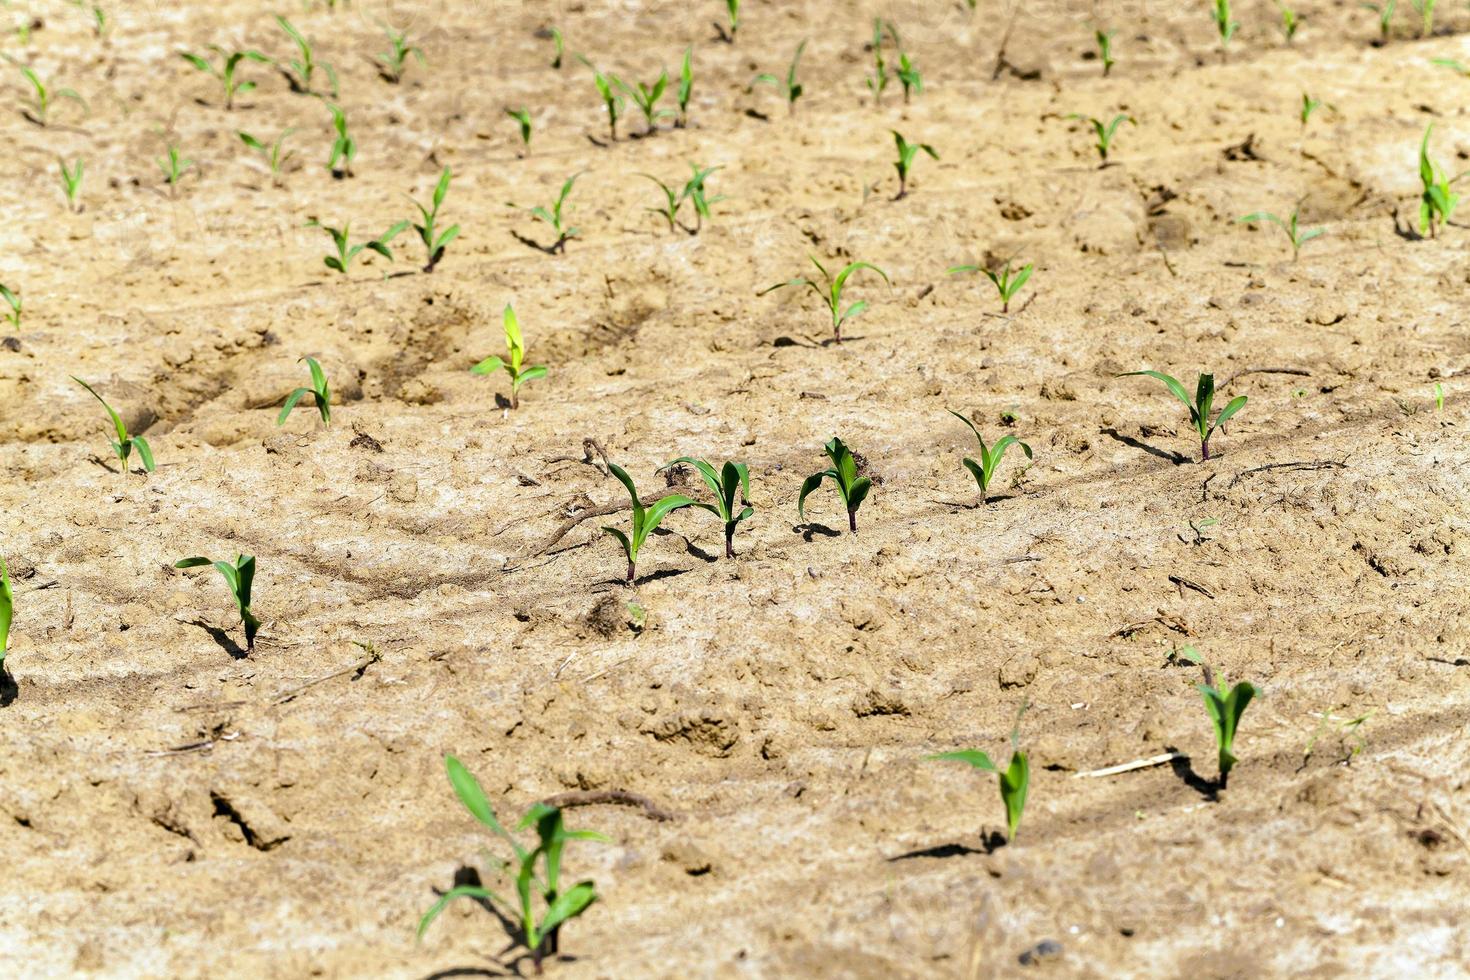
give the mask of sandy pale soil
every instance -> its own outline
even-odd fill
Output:
[[[569,790],[641,793],[675,820],[617,804],[569,808],[568,821],[611,838],[569,847],[566,874],[595,879],[601,900],[564,930],[554,977],[1461,976],[1470,960],[1470,633],[1467,629],[1467,227],[1417,238],[1419,140],[1452,175],[1470,158],[1470,82],[1430,58],[1470,59],[1470,12],[1445,3],[1427,40],[1405,3],[1386,46],[1358,4],[1301,0],[1305,25],[1288,48],[1274,3],[1238,3],[1241,28],[1222,59],[1206,3],[1034,3],[1010,28],[1003,4],[748,1],[736,44],[713,40],[719,2],[295,4],[111,2],[105,39],[71,3],[4,3],[0,281],[22,293],[21,326],[0,330],[1,551],[10,562],[17,610],[0,729],[0,951],[6,976],[224,977],[499,976],[530,969],[493,915],[466,901],[415,942],[417,918],[491,840],[452,796],[441,756],[462,757],[504,817]],[[753,508],[728,562],[715,518],[683,509],[647,542],[634,586],[596,508],[626,500],[606,461],[627,467],[649,499],[666,489],[656,467],[681,454],[749,462]],[[289,57],[283,10],[335,67],[358,153],[350,179],[327,172],[331,114],[265,64],[243,65],[259,86],[225,109],[218,84],[176,55],[214,43]],[[696,76],[687,129],[626,118],[613,143],[583,53],[602,69],[647,82],[691,45]],[[412,232],[334,274],[317,220],[366,238],[413,214],[446,164],[455,172],[443,216],[463,230],[432,275]],[[1263,692],[1244,716],[1229,788],[1217,793],[1214,739],[1184,647]],[[1114,376],[1144,368],[1215,375],[1224,397],[1249,396],[1202,465],[1182,407],[1155,381]],[[966,747],[1002,755],[1022,704],[1018,737],[1034,769],[1024,824],[1010,846],[994,779],[923,756]],[[758,290],[810,270],[807,257],[879,264],[850,285],[872,307],[829,345],[830,322],[811,292]],[[797,491],[834,434],[860,453],[875,486],[852,535],[829,483],[797,518]],[[247,657],[238,617],[214,571],[174,571],[179,557],[256,555],[260,640]],[[926,85],[907,106],[895,82],[875,107],[866,85],[874,14],[891,18]],[[712,167],[713,214],[698,235],[670,230],[645,209],[692,163]],[[974,440],[946,408],[1027,440],[1035,461],[1012,450],[984,507],[961,463]],[[526,384],[513,412],[505,379],[467,370],[503,347],[499,314],[511,302],[546,378]],[[151,444],[158,470],[119,472],[102,408],[68,376],[87,378]],[[330,429],[306,406],[275,424],[308,354],[321,361],[335,393]],[[1007,315],[980,276],[946,276],[950,265],[1013,259],[1036,268]],[[425,54],[395,86],[377,74],[381,18],[406,26]],[[505,204],[545,204],[579,171],[566,214],[582,235],[550,256],[546,227]],[[1284,234],[1235,221],[1256,209],[1287,216],[1299,201],[1303,227],[1326,229],[1294,262]],[[891,128],[934,147],[898,201]],[[235,137],[293,128],[280,181]],[[58,99],[38,126],[19,64],[86,100]],[[796,113],[754,74],[779,73],[806,38]],[[1100,170],[1088,126],[1070,116],[1130,114]],[[80,214],[66,209],[56,157],[86,160]],[[171,142],[194,164],[170,194],[155,163]],[[1096,779],[1078,773],[1169,753],[1174,762]],[[1111,76],[1092,55],[1093,26],[1116,30]],[[529,156],[504,109],[524,105],[535,119]],[[551,69],[550,25],[566,32],[567,64]],[[1325,103],[1302,127],[1303,92]]]

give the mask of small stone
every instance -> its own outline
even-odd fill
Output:
[[[1062,943],[1051,939],[1045,939],[1019,955],[1018,959],[1021,965],[1028,966],[1037,965],[1060,956],[1063,951]]]

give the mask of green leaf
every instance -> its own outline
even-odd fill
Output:
[[[155,468],[154,458],[150,447],[147,441],[141,436],[136,436],[131,439],[132,444],[137,448],[146,472],[154,472]]]
[[[466,885],[453,888],[439,899],[421,919],[416,932],[416,938],[421,940],[430,924],[443,912],[448,905],[456,899],[464,897],[476,898],[506,904],[499,896],[486,888]]]
[[[72,379],[94,396],[102,405],[109,415],[113,423],[117,438],[120,443],[128,441],[128,433],[120,417],[102,397],[88,384],[72,375]]]
[[[813,474],[804,480],[799,494],[798,509],[800,519],[805,522],[804,509],[804,502],[811,492],[819,488],[824,478],[830,476],[837,479],[836,471],[828,470]]]
[[[291,412],[302,397],[312,393],[308,388],[296,388],[288,397],[281,411],[278,416],[277,422],[278,426],[284,425]]]
[[[857,512],[872,488],[872,481],[865,477],[860,477],[851,484],[846,495],[847,508],[849,512]]]
[[[625,470],[616,464],[609,463],[610,472],[626,487],[633,505],[635,530],[642,521],[644,510],[639,499],[633,480]]]
[[[177,569],[185,569],[206,566],[212,564],[211,560],[205,557],[199,556],[178,560],[173,567]]]
[[[685,507],[692,506],[695,502],[690,498],[682,494],[672,494],[661,498],[648,508],[641,527],[637,529],[638,533],[638,538],[637,542],[640,547],[650,533],[658,527],[666,516],[673,511]]]
[[[13,612],[13,594],[8,573],[8,568],[2,555],[0,558],[0,663],[3,663],[8,647],[8,638],[12,622]]]
[[[307,363],[313,382],[313,387],[316,391],[325,393],[327,390],[327,381],[320,365],[314,358],[308,356],[303,358]]]
[[[966,763],[976,769],[988,772],[999,772],[999,770],[985,752],[978,750],[961,750],[929,755],[924,759],[935,761],[956,761]]]
[[[487,375],[500,370],[506,367],[505,362],[498,356],[490,356],[474,365],[471,369],[471,373],[479,375]]]
[[[597,899],[594,884],[590,881],[582,881],[560,894],[550,904],[545,912],[539,928],[543,936],[562,923],[580,914]]]
[[[548,373],[548,368],[543,365],[535,365],[527,368],[519,373],[516,378],[514,384],[518,387],[528,381],[545,377]]]
[[[961,461],[974,478],[982,495],[988,491],[989,477],[982,465],[971,458],[966,457]]]
[[[1029,787],[1029,765],[1025,752],[1015,751],[1006,770],[1000,774],[1000,792],[1007,812],[1008,834],[1008,842],[1014,843],[1017,831],[1022,818]]]
[[[456,795],[472,816],[499,836],[507,839],[511,839],[509,834],[497,819],[492,808],[479,783],[463,764],[454,755],[446,755],[445,764],[448,777]]]
[[[1239,396],[1227,404],[1217,418],[1212,428],[1222,426],[1231,417],[1247,404],[1247,396]]]
[[[615,537],[621,545],[630,562],[636,560],[636,551],[628,537],[622,530],[608,526],[604,526],[600,529]]]
[[[1129,372],[1119,375],[1119,377],[1138,376],[1146,376],[1154,378],[1164,383],[1172,394],[1188,408],[1194,410],[1194,405],[1181,382],[1174,378],[1161,372],[1150,370]]]

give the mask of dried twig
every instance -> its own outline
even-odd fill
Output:
[[[1241,370],[1230,376],[1220,387],[1222,389],[1245,375],[1265,373],[1272,374],[1280,374],[1307,377],[1311,377],[1311,372],[1307,369],[1284,367],[1263,367],[1259,368],[1249,368]]]
[[[1260,472],[1282,469],[1311,471],[1325,469],[1346,469],[1346,461],[1318,460],[1269,464],[1239,472],[1234,476],[1227,489],[1231,489],[1244,478]]]
[[[1072,778],[1094,778],[1105,777],[1157,766],[1185,757],[1184,753],[1172,751],[1155,756],[1100,769],[1076,773]]]
[[[607,804],[640,807],[650,819],[661,822],[677,820],[679,816],[662,808],[647,797],[627,791],[619,790],[605,790],[601,791],[572,791],[559,794],[543,799],[541,803],[548,806],[563,808]]]

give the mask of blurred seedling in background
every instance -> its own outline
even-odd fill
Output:
[[[761,295],[790,286],[807,286],[818,295],[826,306],[831,316],[835,343],[842,342],[842,327],[848,321],[862,314],[870,306],[866,300],[860,300],[843,309],[843,291],[848,279],[857,271],[867,269],[877,273],[887,284],[890,280],[881,269],[867,262],[854,262],[847,265],[834,279],[814,256],[809,256],[810,261],[818,268],[824,278],[821,284],[805,278],[797,278],[771,286],[756,295]]]
[[[344,111],[336,104],[326,103],[332,117],[332,124],[336,134],[331,147],[327,168],[336,177],[353,177],[352,165],[357,155],[357,143],[350,133],[348,121]]]
[[[1302,93],[1299,117],[1302,130],[1304,132],[1314,112],[1323,105],[1322,101],[1311,97],[1306,93]]]
[[[353,260],[365,249],[372,251],[393,262],[394,256],[389,246],[392,240],[409,227],[409,221],[400,221],[376,238],[354,244],[350,243],[350,222],[339,229],[324,225],[314,220],[308,223],[308,227],[319,227],[330,236],[337,254],[324,257],[324,265],[346,276]]]
[[[136,448],[145,471],[152,473],[155,469],[154,458],[148,443],[144,437],[130,435],[121,417],[89,384],[73,375],[73,379],[95,398],[104,407],[110,418],[114,429],[115,439],[109,439],[109,443],[120,463],[122,473],[125,478],[129,470],[128,464],[132,451]]]
[[[698,219],[695,228],[683,228],[690,234],[697,234],[702,227],[703,221],[710,216],[710,205],[722,201],[723,197],[707,198],[704,183],[708,176],[721,167],[701,168],[691,163],[692,176],[679,191],[654,176],[646,173],[639,175],[655,183],[663,194],[665,203],[662,207],[649,208],[645,209],[662,217],[672,232],[681,226],[676,219],[684,201],[689,200],[695,208]]]
[[[473,817],[510,845],[515,861],[497,861],[497,873],[514,877],[517,901],[511,903],[484,885],[459,885],[444,893],[419,922],[416,936],[420,941],[433,921],[456,899],[469,898],[491,906],[496,915],[514,926],[515,939],[529,951],[536,975],[541,975],[543,958],[558,953],[560,927],[586,910],[597,898],[594,882],[583,879],[563,892],[561,888],[561,862],[566,843],[571,840],[608,841],[604,835],[590,831],[565,829],[561,809],[538,802],[529,809],[517,826],[518,832],[534,826],[538,840],[535,847],[527,850],[499,822],[481,786],[456,757],[445,756],[448,777],[457,797]],[[538,913],[534,901],[539,897],[544,909]]]
[[[1436,237],[1439,226],[1450,221],[1457,207],[1460,195],[1453,192],[1452,185],[1465,176],[1469,171],[1462,172],[1452,178],[1431,160],[1428,151],[1433,125],[1426,127],[1419,154],[1419,172],[1422,188],[1419,216],[1419,229],[1421,236],[1426,230],[1431,238]]]
[[[1339,760],[1340,764],[1347,765],[1361,752],[1367,748],[1367,739],[1360,729],[1374,714],[1371,710],[1354,718],[1346,719],[1335,717],[1331,711],[1316,713],[1319,720],[1304,750],[1302,767],[1305,768],[1313,754],[1316,744],[1323,736],[1335,731],[1347,745],[1347,755]]]
[[[724,0],[727,13],[728,27],[716,21],[713,25],[717,33],[718,39],[726,43],[733,44],[740,26],[741,0]]]
[[[9,312],[0,311],[0,318],[9,323],[16,331],[20,328],[23,304],[19,292],[0,284],[0,297],[9,308]]]
[[[269,169],[273,182],[280,185],[283,167],[294,155],[294,151],[284,151],[285,140],[295,131],[292,127],[283,130],[274,142],[269,144],[244,131],[237,131],[236,134],[243,144],[261,154]]]
[[[719,471],[709,462],[691,457],[681,457],[666,463],[655,472],[661,472],[681,464],[687,464],[694,467],[715,495],[715,504],[693,503],[694,507],[705,510],[713,514],[723,522],[725,537],[725,553],[727,559],[734,559],[733,537],[738,523],[753,516],[754,510],[748,503],[749,493],[749,473],[747,464],[727,461]],[[743,509],[737,510],[742,501],[746,502]]]
[[[1295,36],[1303,21],[1302,17],[1285,3],[1278,0],[1278,6],[1281,12],[1281,27],[1284,38],[1288,45],[1292,44]]]
[[[610,471],[625,487],[630,495],[632,506],[631,534],[616,528],[605,526],[601,529],[616,538],[623,548],[627,561],[627,583],[632,584],[635,580],[637,559],[646,539],[662,522],[665,517],[674,510],[694,505],[695,501],[682,494],[672,494],[662,497],[651,506],[645,509],[639,498],[633,481],[626,471],[616,464],[608,463]]]
[[[670,232],[675,231],[679,226],[677,222],[678,213],[685,198],[683,194],[651,174],[642,173],[638,175],[656,184],[663,195],[665,203],[659,207],[645,208],[648,212],[656,214],[662,218],[666,223]]]
[[[8,651],[10,630],[13,618],[13,594],[8,573],[8,567],[3,556],[0,556],[0,677],[4,677],[6,670],[4,663]]]
[[[517,122],[519,135],[522,142],[524,155],[529,155],[531,146],[533,121],[528,109],[522,108],[520,109],[505,109],[506,114]]]
[[[303,397],[311,395],[324,427],[329,427],[331,419],[330,404],[331,394],[325,374],[319,363],[310,356],[299,359],[306,361],[311,377],[311,387],[298,387],[289,394],[277,419],[277,426],[283,426],[293,410]]]
[[[1013,435],[1007,434],[1000,439],[992,446],[988,446],[974,423],[964,415],[949,408],[949,413],[961,420],[972,432],[976,438],[980,448],[980,460],[964,457],[963,464],[975,479],[979,492],[981,505],[989,501],[989,488],[1000,466],[1006,452],[1012,445],[1018,446],[1029,459],[1033,458],[1030,446]]]
[[[437,229],[438,214],[451,182],[451,168],[446,166],[441,173],[432,196],[430,209],[414,201],[415,207],[420,211],[422,223],[413,225],[426,249],[428,258],[423,270],[426,273],[432,273],[437,265],[441,261],[448,246],[460,234],[460,227],[457,223],[439,233]]]
[[[33,88],[33,102],[27,114],[31,121],[44,127],[49,124],[50,111],[55,101],[64,98],[74,101],[85,109],[86,103],[78,93],[70,88],[50,88],[31,68],[22,66],[19,70]]]
[[[645,135],[651,135],[656,131],[658,119],[673,115],[672,111],[658,108],[658,103],[665,93],[668,83],[668,72],[664,69],[651,86],[641,82],[631,85],[619,78],[614,78],[615,83],[626,93],[644,116],[646,124]]]
[[[169,197],[175,197],[177,193],[177,186],[184,173],[194,168],[194,162],[183,156],[177,144],[171,143],[167,145],[165,157],[156,159],[156,163],[163,174],[169,189]]]
[[[316,71],[319,67],[327,77],[332,98],[338,98],[338,80],[334,68],[328,63],[315,61],[312,43],[284,17],[277,15],[275,19],[297,47],[298,57],[285,62],[276,62],[276,67],[286,79],[292,91],[301,94],[317,94],[313,87]]]
[[[377,66],[380,77],[392,84],[400,84],[410,56],[415,57],[421,66],[426,65],[426,59],[422,50],[409,41],[407,30],[396,32],[385,24],[382,26],[391,47],[378,55]]]
[[[563,212],[565,204],[575,182],[581,174],[579,173],[568,178],[564,183],[556,200],[550,210],[541,206],[523,208],[511,202],[506,202],[509,207],[526,211],[535,218],[544,222],[551,227],[556,236],[551,245],[538,247],[550,254],[562,253],[568,240],[579,236],[580,228],[565,226],[563,219]]]
[[[1443,412],[1445,397],[1442,383],[1436,382],[1432,389],[1434,396],[1437,412]]]
[[[1307,242],[1324,234],[1326,229],[1300,229],[1299,224],[1299,207],[1294,209],[1288,218],[1284,220],[1269,212],[1257,212],[1237,218],[1237,223],[1248,223],[1252,224],[1264,222],[1272,223],[1280,227],[1287,236],[1292,249],[1293,261],[1297,260],[1301,247]]]
[[[924,152],[937,161],[940,157],[931,145],[920,143],[910,143],[897,130],[889,130],[894,138],[898,156],[894,165],[899,177],[900,185],[895,200],[901,199],[906,196],[908,176],[919,152]]]
[[[180,56],[198,70],[210,75],[219,81],[224,97],[226,110],[232,109],[235,97],[249,92],[256,87],[255,81],[239,79],[239,68],[244,61],[267,64],[271,63],[270,59],[258,51],[252,50],[228,51],[216,45],[209,45],[207,49],[213,57],[187,52],[179,52]]]
[[[874,73],[866,79],[866,84],[873,96],[875,106],[881,102],[881,97],[889,82],[889,76],[883,51],[883,46],[886,30],[884,20],[874,17],[873,26],[873,38],[870,46],[875,61]]]
[[[602,101],[608,118],[610,141],[617,142],[617,124],[626,103],[622,96],[617,94],[617,89],[626,87],[616,76],[602,72],[583,56],[577,56],[593,73],[595,85]]]
[[[565,49],[564,37],[562,32],[557,27],[549,27],[545,33],[554,43],[554,54],[551,66],[555,71],[562,68]]]
[[[1115,63],[1112,52],[1112,40],[1116,31],[1104,31],[1099,29],[1094,31],[1094,35],[1099,57],[1103,70],[1103,77],[1108,77]]]
[[[1125,121],[1136,125],[1132,117],[1126,114],[1118,114],[1105,124],[1101,119],[1073,112],[1068,118],[1084,121],[1092,127],[1096,138],[1095,147],[1099,155],[1102,165],[1106,165],[1109,159],[1113,140],[1120,125]]]
[[[1214,0],[1213,7],[1213,17],[1220,40],[1222,59],[1227,51],[1230,42],[1240,26],[1232,17],[1230,0]]]
[[[1007,844],[1014,844],[1023,815],[1029,789],[1029,765],[1026,753],[1019,748],[1019,724],[1027,706],[1023,702],[1011,734],[1012,754],[1005,770],[1000,769],[985,752],[978,750],[962,750],[930,755],[925,758],[931,761],[955,761],[967,764],[977,771],[995,774],[998,778],[1000,795],[1007,815]]]
[[[1421,38],[1429,38],[1433,32],[1433,23],[1436,0],[1411,0],[1412,6],[1420,14],[1421,24]]]
[[[804,92],[803,86],[797,79],[798,66],[807,41],[803,40],[796,49],[784,79],[768,73],[763,73],[756,76],[752,83],[752,89],[755,84],[771,84],[780,92],[787,103],[789,113],[794,114],[796,102]]]
[[[1176,398],[1189,410],[1191,422],[1201,442],[1202,462],[1211,459],[1209,443],[1216,429],[1221,427],[1247,403],[1247,396],[1239,396],[1229,402],[1212,422],[1210,418],[1215,390],[1213,374],[1199,374],[1195,398],[1191,400],[1181,382],[1162,372],[1147,370],[1123,373],[1117,377],[1146,376],[1161,381]]]
[[[84,174],[84,161],[79,157],[70,169],[67,165],[65,159],[58,157],[58,164],[62,181],[63,190],[71,210],[75,213],[81,213],[80,192]]]
[[[233,563],[225,561],[212,561],[205,557],[192,557],[179,560],[173,567],[177,569],[188,569],[211,565],[223,576],[234,599],[243,625],[247,653],[253,650],[256,636],[261,623],[253,614],[250,607],[255,566],[255,557],[239,554]]]
[[[473,366],[470,371],[477,375],[487,375],[503,369],[509,376],[511,383],[511,409],[518,408],[518,393],[521,386],[528,381],[545,377],[549,371],[545,365],[522,367],[525,349],[518,318],[511,305],[507,303],[502,316],[508,357],[490,356]]]
[[[831,479],[835,485],[848,516],[850,529],[854,534],[857,530],[856,514],[872,489],[872,480],[864,476],[859,476],[855,458],[846,445],[838,438],[834,436],[823,448],[833,466],[809,476],[803,481],[798,500],[798,511],[800,519],[805,523],[804,502],[808,495],[818,489],[825,479]]]
[[[954,266],[947,271],[951,275],[979,272],[992,282],[1002,300],[1002,314],[1008,313],[1010,301],[1028,281],[1035,265],[1029,263],[1018,270],[1013,271],[1011,262],[1007,261],[999,273],[979,264]]]
[[[688,123],[688,106],[692,96],[693,75],[692,70],[692,47],[687,47],[681,63],[680,80],[676,95],[676,99],[678,106],[678,115],[675,122],[676,128],[685,128]]]
[[[1380,38],[1380,43],[1385,43],[1389,41],[1392,28],[1392,21],[1396,10],[1397,0],[1385,0],[1381,3],[1367,2],[1361,3],[1362,8],[1374,11],[1377,15]]]
[[[1178,659],[1199,665],[1204,673],[1204,683],[1196,685],[1202,696],[1214,729],[1217,743],[1219,775],[1216,785],[1222,789],[1226,788],[1229,773],[1238,760],[1233,751],[1233,745],[1241,718],[1249,703],[1260,691],[1250,682],[1239,682],[1226,693],[1223,675],[1218,685],[1212,668],[1191,645],[1178,653]]]

